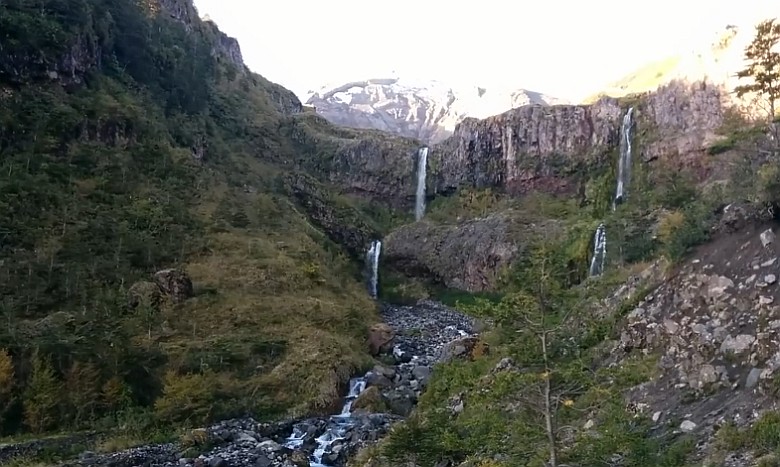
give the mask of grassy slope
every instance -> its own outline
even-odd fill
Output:
[[[0,72],[0,256],[2,264],[0,348],[8,349],[14,362],[13,403],[0,409],[0,425],[6,433],[31,429],[30,412],[45,420],[37,429],[44,431],[95,425],[95,417],[110,422],[121,414],[156,407],[155,422],[197,422],[250,410],[262,417],[327,408],[337,397],[340,384],[366,360],[363,341],[367,324],[376,319],[374,306],[361,287],[359,268],[297,210],[279,181],[293,156],[290,141],[280,135],[290,120],[273,107],[267,93],[275,85],[212,58],[213,29],[196,22],[192,33],[163,15],[149,15],[132,1],[64,0],[41,2],[14,1],[0,6],[0,26],[7,35],[0,61],[15,65]],[[180,305],[165,303],[160,310],[127,310],[124,297],[130,285],[165,267],[181,267],[193,277],[197,296]],[[91,70],[84,84],[66,89],[38,78],[38,63],[54,64],[71,43],[84,38],[100,45],[102,67]],[[33,351],[55,371],[50,385],[33,384]],[[94,396],[86,415],[77,416],[78,396],[74,391]],[[96,369],[96,373],[75,374],[76,362]],[[192,147],[206,152],[203,162],[194,160]]]
[[[668,57],[648,64],[642,67],[617,81],[611,84],[604,90],[596,94],[583,99],[583,103],[591,103],[606,95],[614,97],[620,97],[654,90],[664,83],[669,81],[669,73],[675,69],[681,61],[681,57]]]

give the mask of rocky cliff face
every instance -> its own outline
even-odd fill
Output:
[[[591,106],[524,106],[484,120],[468,119],[457,126],[454,135],[433,148],[430,158],[434,176],[432,182],[435,192],[449,192],[460,186],[489,187],[502,187],[513,193],[522,193],[534,188],[557,192],[569,188],[576,172],[604,157],[618,142],[620,120],[623,112],[617,100],[604,99]]]
[[[437,81],[415,83],[394,78],[350,82],[339,86],[324,88],[311,94],[306,103],[315,107],[316,111],[333,123],[356,128],[377,129],[404,136],[419,139],[427,143],[435,143],[451,135],[456,125],[467,117],[482,118],[525,105],[547,105],[564,103],[564,101],[535,92],[521,89],[508,91],[473,87],[457,89]]]
[[[572,192],[589,169],[609,163],[618,147],[622,119],[629,106],[635,107],[634,151],[646,163],[657,159],[690,165],[700,162],[704,151],[716,138],[715,132],[723,123],[727,94],[724,88],[703,83],[672,82],[654,92],[622,99],[603,98],[590,105],[523,106],[482,120],[468,118],[458,124],[452,136],[429,148],[427,192],[430,197],[453,192],[460,187],[496,187],[518,195],[534,190],[556,193]],[[332,180],[368,197],[391,202],[398,206],[412,206],[416,184],[416,148],[410,140],[403,150],[379,153],[368,149],[342,152],[326,170]]]
[[[413,140],[397,137],[376,131],[358,130],[333,126],[322,117],[311,113],[304,113],[292,119],[287,127],[290,139],[295,143],[297,151],[300,157],[299,164],[340,187],[347,193],[378,200],[400,208],[414,202],[415,156],[419,143]]]
[[[474,292],[493,290],[497,286],[502,274],[523,251],[532,235],[555,229],[555,223],[534,225],[516,220],[509,211],[482,218],[474,219],[450,225],[439,225],[425,221],[402,226],[384,238],[383,260],[409,275],[427,277],[450,288]]]
[[[725,87],[704,81],[691,84],[684,81],[674,81],[660,87],[654,92],[646,94],[639,104],[639,130],[645,129],[644,145],[640,144],[638,148],[643,160],[647,162],[658,159],[689,161],[697,156],[701,156],[704,149],[717,139],[716,132],[723,124],[725,110],[730,104],[730,96]]]
[[[362,260],[371,241],[379,238],[379,234],[365,223],[363,219],[355,209],[337,201],[331,194],[314,179],[304,174],[289,174],[284,181],[286,188],[291,196],[306,214],[308,218],[324,232],[335,243],[343,246],[354,258]]]

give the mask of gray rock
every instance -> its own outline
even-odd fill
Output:
[[[751,388],[755,387],[758,383],[762,373],[764,369],[757,368],[753,368],[749,373],[746,379],[746,383],[745,384],[746,388]]]
[[[684,432],[691,432],[697,428],[697,424],[690,420],[684,420],[680,425],[680,429]]]
[[[762,244],[765,248],[775,241],[776,237],[776,236],[772,229],[768,229],[766,230],[760,234],[760,239],[762,243]]]

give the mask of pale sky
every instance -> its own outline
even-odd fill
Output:
[[[575,101],[655,59],[689,49],[693,38],[706,42],[728,24],[739,24],[770,12],[777,0],[661,0],[638,2],[627,0],[481,0],[477,1],[413,0],[372,1],[362,0],[194,0],[201,15],[208,14],[223,31],[239,40],[246,64],[257,73],[296,92],[301,97],[323,85],[379,77],[389,77],[394,70],[403,79],[438,79],[446,83],[523,88]]]

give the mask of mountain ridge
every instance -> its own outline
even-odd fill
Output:
[[[455,87],[438,80],[406,80],[396,77],[352,81],[341,85],[324,87],[317,91],[310,91],[305,100],[306,105],[313,106],[318,114],[337,124],[359,128],[372,128],[422,140],[427,143],[435,143],[451,135],[456,125],[466,118],[483,118],[500,113],[508,109],[530,104],[537,105],[562,104],[566,101],[525,89],[507,90],[468,86]]]

